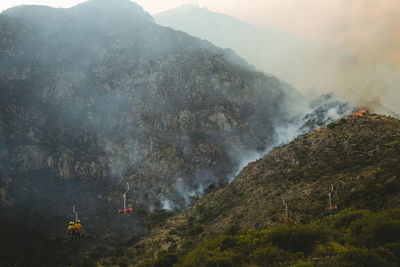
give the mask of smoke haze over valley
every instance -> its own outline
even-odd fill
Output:
[[[67,9],[32,6],[15,7],[2,13],[1,95],[1,169],[4,182],[2,189],[2,205],[13,206],[13,199],[21,208],[31,199],[20,196],[26,194],[38,200],[46,196],[51,199],[57,194],[56,190],[84,183],[90,184],[85,195],[75,195],[62,204],[62,210],[58,199],[47,208],[57,210],[57,216],[70,215],[70,205],[74,201],[86,203],[90,195],[101,203],[92,207],[85,205],[88,218],[97,217],[104,205],[115,210],[121,205],[121,182],[131,183],[128,206],[148,210],[165,208],[173,210],[182,209],[191,203],[192,198],[208,190],[213,190],[227,184],[247,161],[248,153],[263,153],[276,143],[275,127],[293,121],[293,109],[302,114],[307,108],[307,102],[294,88],[275,78],[258,72],[232,51],[220,49],[209,43],[155,24],[152,17],[135,4],[123,0],[117,1],[95,0]],[[61,179],[66,185],[52,190],[43,182],[39,188],[25,185],[31,183],[30,177]],[[43,202],[31,202],[41,206]]]
[[[260,27],[192,5],[182,7],[152,16],[139,5],[128,0],[90,0],[86,2],[68,2],[64,8],[30,5],[15,6],[0,13],[0,223],[7,225],[0,232],[5,237],[0,244],[16,248],[11,252],[4,250],[0,255],[0,266],[54,266],[61,262],[79,266],[97,246],[132,246],[167,217],[191,206],[203,195],[227,188],[247,164],[263,157],[276,147],[356,112],[362,106],[374,112],[395,116],[399,109],[399,71],[397,59],[390,62],[386,59],[395,53],[391,50],[383,57],[366,57],[352,51],[301,38],[275,29]],[[76,208],[88,234],[86,247],[74,258],[77,248],[65,236],[65,223],[74,219],[73,204]],[[120,216],[125,192],[127,208],[133,208],[132,216]],[[35,231],[39,225],[48,225],[45,231]],[[43,261],[49,250],[52,256]],[[19,242],[26,235],[26,243]]]
[[[378,42],[387,44],[387,53],[375,43],[376,37],[383,38],[382,33],[365,30],[363,34],[356,30],[356,35],[364,38],[360,43],[369,45],[356,45],[355,38],[350,39],[351,32],[336,30],[341,43],[337,44],[333,42],[313,41],[273,28],[253,25],[224,14],[212,12],[196,5],[188,5],[154,15],[156,21],[162,25],[169,26],[175,29],[184,31],[200,38],[208,40],[220,47],[232,49],[262,71],[272,74],[288,82],[304,94],[313,97],[332,92],[340,95],[348,101],[358,105],[370,106],[370,109],[377,108],[369,102],[379,103],[399,113],[400,91],[400,67],[397,57],[398,52],[395,47],[398,40],[393,40],[389,37]],[[389,7],[382,7],[376,16],[381,16],[386,22],[379,22],[376,28],[386,32],[390,31],[394,39],[399,30],[390,26],[394,21],[393,16],[384,17],[388,11]],[[342,22],[352,24],[351,28],[360,28],[350,19]],[[368,21],[368,14],[357,13],[363,20]],[[355,14],[357,9],[355,6],[349,13]],[[382,108],[375,111],[382,113]],[[351,46],[347,48],[344,43]]]

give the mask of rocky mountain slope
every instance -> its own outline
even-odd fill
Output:
[[[302,136],[287,144],[273,149],[268,155],[244,168],[229,186],[202,197],[196,204],[177,216],[169,219],[159,227],[155,228],[148,237],[129,250],[139,258],[155,258],[168,252],[180,254],[194,247],[201,241],[222,233],[236,233],[241,229],[255,228],[260,229],[277,225],[285,214],[282,197],[288,206],[289,217],[293,223],[308,223],[329,215],[326,209],[329,205],[328,196],[332,184],[334,185],[333,204],[338,206],[340,210],[352,208],[359,209],[366,209],[375,211],[399,207],[400,171],[400,121],[396,119],[372,114],[359,117],[348,116],[321,129]]]
[[[181,209],[192,203],[192,198],[225,185],[232,180],[248,151],[263,151],[276,142],[275,128],[290,122],[294,115],[302,114],[307,103],[292,87],[274,77],[258,72],[231,50],[220,48],[182,32],[159,26],[137,5],[127,0],[93,0],[68,9],[57,9],[40,6],[21,6],[10,9],[0,14],[0,203],[2,216],[4,243],[15,248],[14,254],[4,251],[3,262],[13,266],[15,258],[23,265],[35,255],[32,265],[39,265],[46,254],[44,247],[55,251],[54,243],[47,239],[56,235],[64,235],[66,224],[73,218],[72,203],[76,202],[83,225],[94,237],[102,236],[107,241],[116,236],[128,237],[134,233],[144,233],[142,214],[153,209]],[[122,207],[123,182],[129,182],[131,190],[127,193],[127,205],[135,210],[134,216],[122,218],[117,211]],[[57,253],[52,253],[53,257],[47,257],[49,267],[61,259]],[[46,232],[36,227],[45,224]],[[60,247],[58,251],[69,252]]]
[[[106,0],[94,0],[69,9],[24,6],[11,9],[2,14],[1,81],[1,169],[5,172],[23,172],[48,170],[61,179],[77,178],[120,181],[123,177],[133,185],[134,203],[147,207],[161,207],[160,199],[167,199],[177,208],[185,207],[190,195],[200,193],[209,186],[219,186],[228,182],[240,156],[236,151],[261,150],[273,143],[273,126],[286,121],[291,117],[286,106],[300,96],[294,89],[278,80],[255,71],[231,51],[219,49],[209,43],[155,24],[151,17],[134,4],[123,0],[111,4]],[[166,189],[177,184],[183,189],[170,192]]]
[[[324,84],[324,80],[328,80],[330,73],[335,71],[333,62],[340,60],[338,56],[339,52],[326,44],[316,42],[304,39],[289,33],[270,27],[257,26],[227,15],[211,11],[206,8],[201,8],[196,5],[183,5],[183,6],[156,14],[154,17],[155,21],[161,25],[186,32],[194,36],[207,40],[220,47],[232,49],[242,56],[251,64],[257,68],[267,73],[272,73],[294,85],[297,88],[307,91],[310,87],[314,87],[319,91]],[[307,61],[307,67],[303,64]]]

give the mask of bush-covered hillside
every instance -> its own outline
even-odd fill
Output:
[[[400,207],[376,213],[365,210],[345,210],[337,214],[307,224],[295,223],[289,223],[268,229],[257,230],[252,228],[235,233],[229,232],[214,237],[197,245],[196,248],[180,256],[172,252],[163,252],[157,260],[143,265],[150,266],[175,266],[190,266],[194,267],[209,266],[372,266],[398,266],[400,262]]]
[[[288,205],[289,217],[296,226],[285,226],[281,229],[293,230],[297,227],[308,229],[305,224],[327,217],[328,195],[333,183],[335,191],[332,195],[333,204],[338,206],[339,210],[351,208],[378,211],[383,209],[399,207],[400,201],[400,121],[390,117],[374,115],[366,115],[362,117],[348,117],[296,139],[287,145],[273,149],[267,156],[245,167],[230,185],[214,193],[205,195],[192,207],[175,217],[169,219],[153,230],[149,237],[140,242],[131,249],[136,256],[132,263],[140,262],[136,259],[151,258],[160,259],[165,252],[178,253],[195,248],[198,243],[210,237],[228,232],[235,233],[244,229],[262,229],[280,224],[280,218],[285,215],[282,197]],[[310,256],[314,248],[306,251]],[[364,249],[361,253],[367,253]]]

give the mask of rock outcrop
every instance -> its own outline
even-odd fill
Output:
[[[0,167],[5,173],[48,170],[61,179],[81,179],[95,182],[107,180],[117,183],[127,181],[132,183],[133,203],[149,208],[163,207],[163,200],[173,203],[172,209],[184,208],[189,202],[188,198],[204,191],[209,187],[219,187],[227,183],[238,165],[243,151],[263,151],[274,142],[274,125],[286,123],[292,116],[286,109],[302,97],[292,88],[275,78],[257,72],[231,50],[224,50],[181,32],[156,25],[151,17],[135,4],[124,0],[113,1],[93,0],[68,9],[57,9],[35,6],[21,6],[5,11],[0,17],[1,32],[0,75],[1,98],[0,103],[1,151]],[[181,184],[181,190],[177,190],[176,180]]]

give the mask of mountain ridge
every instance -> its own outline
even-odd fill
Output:
[[[138,244],[136,248],[144,248],[145,252],[131,248],[142,257],[157,258],[158,253],[162,252],[178,253],[192,249],[199,242],[230,231],[235,228],[244,230],[250,228],[261,229],[279,225],[281,218],[286,216],[282,202],[282,197],[288,206],[289,216],[292,222],[307,223],[323,218],[330,214],[325,210],[329,205],[328,194],[334,184],[333,204],[338,206],[340,210],[351,208],[378,211],[399,207],[400,199],[398,194],[400,187],[399,181],[400,171],[398,167],[400,151],[400,121],[394,118],[371,114],[360,117],[349,116],[320,129],[297,138],[288,144],[275,148],[265,157],[249,164],[240,172],[230,185],[213,193],[204,195],[191,207],[177,216],[167,220],[152,231],[150,235]]]
[[[400,67],[387,61],[376,60],[373,56],[365,54],[358,54],[336,46],[334,44],[304,39],[289,33],[266,26],[253,25],[228,15],[212,11],[196,6],[186,7],[182,6],[154,15],[155,21],[160,24],[184,31],[194,36],[208,40],[218,46],[232,49],[257,68],[266,73],[271,73],[289,83],[303,93],[313,98],[321,94],[325,94],[334,91],[358,106],[368,106],[370,102],[378,101],[398,114],[399,92],[397,88]],[[393,112],[381,108],[375,105],[370,105],[369,109],[374,112],[391,116]],[[377,90],[371,88],[383,88]]]
[[[274,130],[277,124],[289,123],[292,117],[287,107],[307,105],[302,95],[289,85],[275,78],[256,71],[231,50],[222,49],[184,33],[160,26],[150,21],[147,13],[128,1],[118,1],[124,15],[120,17],[104,12],[104,6],[99,7],[100,13],[92,12],[92,6],[104,2],[107,6],[114,1],[92,1],[69,9],[26,6],[9,10],[0,14],[0,52],[0,71],[0,197],[5,239],[1,242],[15,248],[14,252],[2,254],[5,264],[41,265],[44,258],[50,267],[61,261],[75,265],[98,240],[98,233],[104,233],[104,242],[109,246],[116,239],[134,235],[142,236],[147,231],[145,227],[150,211],[164,208],[179,210],[189,206],[202,192],[215,190],[226,185],[240,166],[241,156],[248,151],[263,151],[275,141]],[[88,233],[87,246],[80,252],[68,245],[63,225],[76,218],[71,209],[74,202],[79,212],[81,221]],[[122,208],[125,183],[130,183],[126,206],[136,211],[132,216],[121,217],[118,210]],[[37,225],[47,225],[47,231],[35,231]],[[138,16],[125,15],[130,10]],[[132,9],[124,8],[125,3],[132,5]],[[53,251],[50,257],[45,250]],[[25,242],[20,242],[22,235]]]
[[[79,167],[68,166],[75,152],[68,145],[74,138],[75,133],[68,130],[63,130],[68,136],[48,138],[48,142],[56,142],[61,151],[60,160],[54,160],[54,156],[49,158],[33,146],[32,152],[27,154],[37,155],[39,162],[32,164],[32,168],[44,168],[48,165],[53,166],[58,161],[60,176],[68,179],[77,174],[88,177],[94,174],[103,178],[107,176],[107,166],[101,167],[107,156],[118,148],[112,147],[116,140],[110,142],[108,135],[112,134],[119,135],[123,140],[123,132],[129,130],[146,139],[150,132],[156,133],[155,138],[169,138],[168,135],[173,135],[171,127],[180,127],[183,132],[200,126],[193,123],[195,112],[201,120],[209,120],[202,127],[207,134],[215,135],[219,127],[223,131],[233,131],[242,115],[233,113],[238,112],[246,116],[252,116],[253,110],[259,109],[255,104],[258,100],[252,94],[267,94],[263,87],[268,85],[274,98],[284,98],[290,94],[296,97],[295,90],[273,78],[252,71],[245,62],[228,50],[223,50],[183,33],[160,27],[148,21],[134,23],[128,20],[125,25],[109,26],[113,29],[100,27],[103,31],[97,31],[87,16],[75,15],[77,10],[85,11],[98,3],[110,3],[110,1],[91,1],[66,10],[44,8],[45,12],[68,13],[68,19],[56,15],[49,21],[21,25],[4,34],[12,34],[16,39],[12,53],[3,54],[3,100],[13,104],[3,105],[5,111],[3,116],[10,120],[20,111],[15,109],[25,105],[34,110],[35,116],[47,117],[45,113],[50,111],[48,126],[56,125],[56,129],[67,125],[73,130],[83,131],[79,143],[90,148],[93,155],[105,150],[97,159],[98,164],[88,166],[85,162],[81,173]],[[19,19],[18,11],[24,14],[32,9],[41,11],[44,7],[20,7],[6,12],[2,17],[6,19],[13,14],[13,19]],[[32,129],[26,142],[40,143],[41,137],[34,137],[35,130],[43,128],[43,119],[40,126]],[[110,166],[111,171],[124,173],[129,168],[117,161],[115,166]],[[117,125],[125,119],[138,124],[134,129]],[[87,143],[85,135],[90,135],[92,141],[98,140],[100,148]],[[137,151],[145,150],[137,140],[131,140]],[[248,94],[248,102],[238,99],[239,94]],[[199,74],[212,77],[207,81],[199,78]],[[253,82],[253,88],[247,88],[245,80]],[[14,64],[15,71],[10,73],[8,64]],[[40,14],[31,13],[33,20],[38,19]],[[7,92],[12,86],[17,88],[13,94]],[[218,100],[218,95],[225,96],[227,100]],[[209,92],[201,91],[204,87],[212,88]],[[104,122],[97,118],[99,114],[105,118]],[[24,86],[27,82],[33,83],[32,87]],[[231,108],[221,102],[231,102]],[[164,111],[170,114],[170,118],[165,118]],[[279,103],[271,105],[279,110]],[[29,100],[27,94],[31,94],[35,97]],[[48,110],[43,112],[39,103]],[[227,77],[218,76],[218,72],[223,73]],[[235,78],[235,84],[227,85]],[[147,124],[151,118],[154,125]],[[169,67],[174,62],[180,65]],[[220,90],[213,90],[217,86],[221,86]],[[211,113],[209,119],[204,113]],[[144,26],[148,31],[139,30]],[[242,105],[239,109],[233,105]],[[108,38],[116,38],[117,42]],[[155,101],[162,105],[154,105]],[[60,146],[66,147],[65,152]],[[29,161],[29,156],[23,160]],[[96,16],[96,20],[103,20]],[[29,47],[25,43],[29,41]]]

